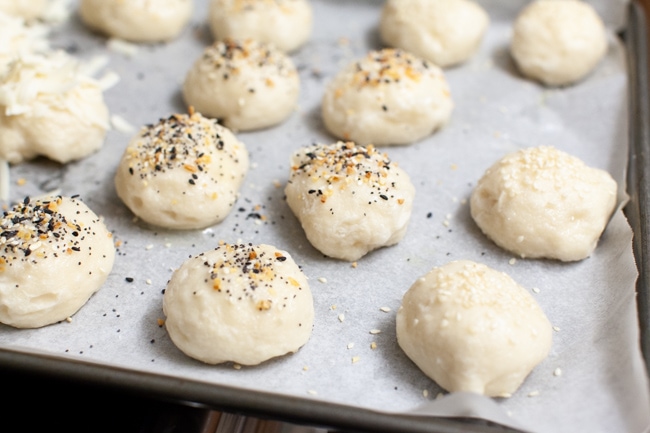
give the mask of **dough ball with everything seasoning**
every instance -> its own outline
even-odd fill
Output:
[[[586,2],[577,0],[535,0],[525,7],[515,20],[511,44],[511,53],[519,69],[525,76],[551,86],[569,85],[581,80],[594,70],[607,51],[608,44],[606,31],[603,22],[591,5]]]
[[[415,190],[407,173],[383,153],[379,152],[372,146],[358,146],[351,142],[339,142],[329,145],[314,145],[296,151],[291,158],[291,174],[285,189],[287,203],[300,222],[307,238],[313,246],[327,256],[342,260],[355,261],[375,249],[396,244],[404,237],[411,217]]]
[[[205,49],[203,54],[192,66],[186,75],[182,90],[186,104],[193,107],[204,115],[218,119],[226,126],[234,130],[252,130],[265,128],[276,125],[287,119],[297,106],[300,89],[299,75],[291,59],[284,53],[270,45],[249,39],[240,41],[229,39],[217,42]]]
[[[463,63],[477,51],[489,24],[489,16],[479,4],[470,0],[389,0],[383,5],[380,27],[380,32],[383,42],[390,46],[408,51],[443,68],[449,67]]]
[[[37,328],[64,320],[76,313],[104,283],[113,266],[115,255],[114,241],[103,221],[78,198],[57,196],[51,198],[32,200],[28,198],[4,212],[0,221],[0,322],[18,328]]]
[[[447,82],[442,70],[430,62],[420,59],[405,51],[394,49],[385,49],[380,51],[372,51],[363,58],[350,64],[337,74],[327,86],[322,102],[321,110],[324,123],[329,132],[339,139],[352,141],[361,145],[405,145],[423,139],[444,126],[449,122],[453,108],[453,103]]]
[[[256,365],[273,358],[296,352],[308,341],[311,335],[314,318],[314,309],[312,295],[306,277],[288,253],[270,245],[234,244],[225,244],[189,259],[173,273],[164,294],[163,309],[166,316],[165,326],[174,344],[188,356],[209,364],[217,364],[230,361],[244,365]]]
[[[478,182],[470,197],[471,216],[482,231],[499,246],[524,258],[545,258],[566,261],[576,261],[584,259],[592,253],[614,210],[617,200],[617,184],[607,171],[586,166],[580,159],[550,146],[540,146],[520,150],[506,155],[487,170]]]
[[[238,39],[252,39],[271,44],[282,51],[289,52],[296,50],[307,42],[311,34],[313,18],[311,3],[307,0],[212,0],[210,4],[209,17],[209,24],[215,39],[220,40],[229,38]]]
[[[193,9],[193,0],[80,0],[79,13],[84,24],[94,30],[113,37],[139,43],[165,42],[176,38],[186,26],[191,17]]]
[[[172,229],[195,229],[204,228],[222,221],[229,214],[239,195],[239,190],[249,168],[249,157],[245,145],[229,130],[217,122],[191,110],[189,114],[175,114],[152,125],[145,126],[130,142],[123,154],[115,178],[115,186],[118,195],[134,214],[149,224]]]
[[[5,73],[0,76],[0,158],[15,164],[40,156],[62,163],[78,160],[88,156],[102,147],[109,125],[109,111],[104,99],[102,83],[86,74],[86,65],[60,50],[45,54],[31,54],[22,56],[10,64]]]
[[[398,343],[405,353],[424,373],[449,392],[472,392],[494,397],[508,397],[515,392],[533,369],[548,356],[552,343],[552,327],[548,319],[531,294],[506,274],[489,268],[485,265],[465,260],[452,262],[435,268],[414,283],[405,294],[396,316],[396,328]]]

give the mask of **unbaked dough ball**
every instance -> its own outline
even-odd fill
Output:
[[[11,63],[0,79],[0,158],[15,163],[41,156],[63,163],[84,158],[102,147],[109,124],[109,111],[104,101],[102,84],[85,73],[84,65],[61,50],[46,54],[36,54],[23,56]]]
[[[163,299],[163,309],[166,316],[165,326],[174,344],[188,356],[209,364],[217,364],[230,361],[244,365],[256,365],[273,358],[298,351],[310,339],[314,318],[314,309],[312,295],[306,277],[288,253],[270,245],[234,244],[223,244],[215,249],[198,255],[188,260],[174,272],[166,288]]]
[[[479,4],[470,0],[387,0],[383,6],[380,24],[380,34],[383,42],[390,46],[406,50],[443,68],[463,63],[477,51],[489,24],[489,16]]]
[[[82,21],[90,28],[113,37],[134,42],[163,42],[171,40],[178,36],[190,20],[193,9],[193,0],[81,0],[79,11]]]
[[[18,328],[37,328],[64,320],[76,313],[103,284],[112,269],[115,255],[114,241],[103,221],[78,198],[58,196],[44,199],[32,200],[28,198],[4,213],[0,221],[0,322]]]
[[[176,114],[145,127],[131,140],[122,157],[115,178],[115,185],[118,196],[139,218],[151,224],[172,229],[194,229],[203,228],[220,222],[228,215],[239,195],[239,189],[249,168],[249,157],[245,145],[236,138],[232,132],[213,119],[206,118],[192,111],[189,115]]]
[[[410,359],[429,377],[448,392],[472,392],[493,397],[508,397],[516,391],[535,366],[546,358],[552,345],[552,326],[544,313],[531,294],[506,274],[489,268],[485,265],[469,261],[455,261],[433,269],[414,283],[404,296],[396,317],[396,332],[399,345]]]
[[[282,52],[271,46],[254,40],[237,41],[228,39],[224,41],[218,41],[206,49],[201,57],[197,59],[187,74],[183,86],[183,95],[187,104],[208,117],[217,118],[230,129],[243,131],[266,128],[281,123],[296,109],[300,88],[299,76],[291,59]]]
[[[348,140],[364,145],[404,145],[423,139],[448,123],[453,109],[453,104],[448,84],[442,70],[430,62],[420,59],[405,51],[394,49],[384,49],[380,51],[372,51],[363,58],[350,64],[337,74],[327,86],[322,102],[322,115],[324,123],[329,132],[339,139]]]
[[[36,19],[42,16],[48,8],[48,0],[0,0],[0,12],[30,20]]]
[[[11,61],[15,60],[22,55],[45,52],[50,49],[48,38],[48,27],[38,24],[26,24],[25,19],[5,14],[0,11],[0,75],[3,74]]]
[[[252,39],[268,43],[285,52],[293,51],[305,44],[311,35],[313,18],[311,5],[308,0],[212,0],[210,6],[209,24],[212,32],[217,40],[229,38],[238,39]]]
[[[478,182],[470,198],[471,215],[482,231],[499,246],[524,258],[546,258],[564,261],[576,261],[584,259],[592,253],[614,210],[617,199],[617,184],[607,171],[586,166],[582,161],[575,157],[549,146],[541,146],[520,150],[505,156],[488,169]]]
[[[310,243],[325,255],[342,260],[355,261],[375,249],[396,244],[404,237],[410,220],[415,192],[415,188],[406,172],[402,169],[384,153],[380,153],[372,146],[358,146],[350,142],[338,142],[330,145],[313,145],[296,151],[291,158],[291,172],[285,191],[287,203],[300,222]]]
[[[523,9],[515,20],[511,44],[511,53],[520,71],[526,76],[551,86],[567,85],[579,81],[591,72],[605,55],[608,45],[606,32],[603,22],[591,5],[581,0],[536,0]]]

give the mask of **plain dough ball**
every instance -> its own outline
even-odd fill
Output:
[[[289,52],[293,51],[305,44],[311,35],[312,29],[312,7],[308,0],[212,0],[210,6],[209,24],[214,37],[218,40],[230,38],[237,39],[252,39],[271,44],[282,51]]]
[[[606,53],[608,43],[604,23],[590,4],[577,0],[536,0],[523,9],[515,20],[511,45],[511,53],[520,71],[526,76],[551,86],[567,85],[579,81],[594,69]]]
[[[0,11],[0,75],[3,74],[11,61],[15,60],[21,56],[33,53],[42,53],[49,50],[48,29],[46,26],[38,24],[26,24],[25,19],[5,14]]]
[[[146,126],[131,140],[122,157],[115,178],[116,192],[124,203],[141,219],[151,224],[172,229],[193,229],[204,228],[220,222],[229,214],[239,195],[239,189],[249,168],[249,157],[245,145],[236,138],[232,132],[213,119],[208,119],[197,113],[186,115],[175,114],[152,125]]]
[[[299,75],[292,61],[286,54],[267,44],[252,40],[237,41],[229,40],[219,41],[208,47],[200,58],[196,60],[187,74],[183,86],[183,95],[186,103],[208,117],[218,118],[229,128],[242,131],[266,128],[283,122],[296,109],[300,90]]]
[[[89,28],[104,33],[109,36],[134,42],[163,42],[171,40],[178,36],[190,20],[193,9],[193,0],[81,0],[79,11],[81,19]]]
[[[0,322],[18,328],[37,328],[64,320],[76,313],[103,284],[112,269],[115,255],[114,240],[101,219],[78,198],[57,196],[51,198],[35,200],[26,199],[4,214],[0,220],[0,238],[2,242],[0,249]]]
[[[48,0],[0,0],[0,12],[30,20],[36,19],[42,16],[48,8]]]
[[[385,49],[380,51],[371,51],[363,58],[350,64],[337,74],[327,86],[322,102],[322,118],[327,129],[337,138],[352,141],[362,145],[405,145],[422,139],[449,123],[453,108],[453,104],[448,84],[442,70],[430,62],[420,59],[405,51],[393,49]]]
[[[166,316],[165,326],[174,344],[188,356],[209,364],[217,364],[229,361],[243,365],[256,365],[273,358],[298,351],[310,339],[314,318],[314,309],[312,295],[306,277],[289,254],[270,245],[223,244],[213,250],[203,253],[188,260],[174,272],[166,288],[163,299],[163,309]]]
[[[380,24],[380,34],[383,42],[390,46],[408,51],[441,67],[448,67],[462,63],[471,57],[478,49],[489,24],[489,17],[485,10],[476,2],[468,0],[389,0],[384,3]]]
[[[470,197],[471,215],[482,231],[499,246],[524,258],[546,258],[564,261],[576,261],[584,259],[592,253],[614,210],[617,199],[617,184],[607,171],[589,167],[577,158],[552,147],[541,146],[521,150],[507,155],[487,170],[476,186]]]
[[[109,125],[109,111],[104,101],[102,83],[85,74],[84,65],[61,50],[46,54],[25,55],[11,63],[4,75],[0,76],[0,144],[0,158],[16,164],[41,155],[58,162],[64,163],[83,158],[102,148]]]
[[[355,261],[374,249],[396,244],[404,237],[411,217],[415,189],[406,172],[388,158],[387,154],[378,152],[373,146],[357,146],[352,143],[340,142],[328,145],[315,145],[298,150],[292,156],[290,177],[285,189],[287,203],[300,222],[310,243],[325,255],[342,260]]]
[[[396,318],[396,331],[399,345],[410,359],[429,377],[448,392],[472,392],[494,397],[508,397],[515,392],[534,367],[547,357],[552,343],[552,328],[549,321],[531,294],[506,274],[489,268],[485,265],[468,261],[456,261],[433,269],[413,284],[404,296]]]

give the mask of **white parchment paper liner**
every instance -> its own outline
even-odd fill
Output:
[[[311,43],[293,56],[302,74],[301,107],[284,125],[264,131],[238,134],[250,151],[253,165],[234,211],[222,224],[203,231],[173,232],[145,226],[134,219],[116,196],[111,179],[130,134],[111,130],[105,148],[85,160],[62,167],[42,160],[11,168],[12,180],[26,179],[25,186],[12,185],[12,199],[38,195],[56,188],[66,195],[79,194],[89,206],[104,217],[120,246],[115,268],[102,290],[69,322],[31,331],[0,327],[0,344],[5,347],[23,347],[142,371],[295,396],[387,412],[458,416],[479,416],[533,432],[641,432],[650,424],[648,386],[639,349],[634,293],[636,273],[631,248],[631,231],[620,210],[613,218],[593,256],[581,262],[566,264],[540,260],[517,260],[485,239],[471,219],[466,200],[483,171],[506,153],[523,147],[551,144],[584,160],[587,164],[608,170],[620,183],[622,202],[627,151],[626,72],[623,48],[613,35],[608,56],[587,81],[566,89],[547,89],[520,77],[507,52],[513,16],[525,2],[484,1],[493,22],[480,51],[468,64],[447,71],[456,107],[450,126],[424,141],[406,147],[385,149],[411,176],[418,192],[409,232],[399,245],[372,253],[359,261],[358,266],[325,258],[311,247],[283,199],[283,186],[289,174],[289,156],[294,149],[318,141],[332,141],[320,122],[319,103],[325,84],[343,65],[365,54],[368,49],[380,47],[376,29],[381,1],[314,0],[315,28]],[[504,271],[532,291],[557,329],[551,355],[537,367],[511,399],[494,399],[462,394],[435,399],[442,391],[416,368],[395,344],[394,317],[404,292],[433,266],[457,259],[472,259]],[[188,358],[175,348],[157,320],[162,319],[162,291],[172,271],[187,257],[215,247],[219,240],[274,244],[292,254],[308,276],[315,299],[316,319],[312,339],[297,353],[255,367],[207,366]],[[179,91],[184,75],[211,38],[205,27],[207,1],[198,1],[192,26],[177,40],[166,45],[140,46],[133,57],[106,50],[106,39],[87,32],[75,17],[55,31],[54,42],[84,57],[109,54],[109,68],[122,79],[106,96],[112,112],[137,127],[185,109]],[[603,1],[595,3],[613,30],[622,27],[625,3]]]

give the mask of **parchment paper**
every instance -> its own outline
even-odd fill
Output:
[[[71,320],[32,331],[0,326],[0,346],[37,349],[53,354],[166,375],[372,409],[376,411],[441,415],[476,415],[536,432],[641,432],[650,425],[648,386],[639,349],[634,287],[636,274],[631,245],[631,231],[620,210],[613,218],[592,257],[577,263],[564,264],[546,260],[517,260],[485,238],[470,218],[467,199],[484,170],[506,153],[524,147],[551,144],[578,157],[590,165],[606,169],[620,182],[622,204],[627,153],[626,71],[623,48],[612,34],[609,55],[590,78],[574,87],[550,90],[520,77],[507,53],[511,22],[524,1],[484,1],[493,22],[480,50],[469,63],[446,71],[456,106],[450,126],[417,144],[384,150],[410,174],[418,192],[409,231],[401,244],[376,251],[358,262],[358,267],[324,257],[310,245],[282,197],[289,171],[289,156],[296,148],[316,142],[333,142],[320,121],[319,104],[326,82],[345,64],[380,46],[377,31],[381,1],[314,0],[315,28],[310,44],[292,56],[300,70],[302,82],[300,108],[282,126],[238,136],[248,147],[253,165],[234,210],[223,223],[202,231],[171,232],[139,223],[115,195],[112,176],[130,135],[119,130],[110,131],[103,149],[85,160],[62,166],[41,159],[11,168],[13,201],[58,189],[65,195],[77,194],[101,216],[120,244],[114,269],[104,286]],[[556,328],[552,350],[511,399],[493,399],[463,394],[437,398],[443,391],[419,371],[397,346],[394,325],[402,295],[417,278],[434,267],[455,259],[471,259],[506,272],[532,292]],[[190,359],[177,350],[157,321],[162,318],[162,292],[171,274],[187,257],[215,247],[220,240],[273,244],[290,252],[309,278],[315,301],[316,319],[311,340],[299,352],[255,367],[209,366]],[[185,109],[178,91],[186,72],[211,39],[205,24],[207,1],[198,1],[193,22],[178,40],[164,45],[140,46],[135,57],[107,50],[105,38],[89,33],[74,16],[54,32],[53,43],[86,58],[107,54],[110,58],[109,69],[119,74],[122,80],[105,94],[111,111],[137,127]],[[603,0],[596,5],[613,29],[621,28],[624,3]]]

